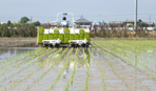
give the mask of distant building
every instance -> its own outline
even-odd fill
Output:
[[[0,24],[3,24],[1,25],[6,24],[7,24],[7,22],[0,22]]]
[[[25,24],[29,25],[35,23],[32,21],[27,21]]]
[[[155,26],[154,22],[144,22],[146,23],[150,26],[148,27],[154,27]]]
[[[76,27],[84,27],[89,28],[92,24],[92,22],[82,17],[80,18],[82,19],[77,20],[74,22]]]
[[[109,25],[114,25],[115,27],[119,27],[124,25],[126,23],[123,21],[111,21],[110,20]]]
[[[127,19],[125,22],[126,25],[128,26],[133,25],[133,27],[135,22],[134,19]],[[142,22],[142,20],[140,19],[138,19],[137,22],[138,23]]]

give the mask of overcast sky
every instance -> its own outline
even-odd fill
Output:
[[[75,16],[75,20],[79,19],[82,14],[83,16],[83,17],[91,21],[95,22],[104,21],[108,23],[110,21],[124,21],[127,19],[133,19],[134,17],[134,12],[135,0],[0,0],[0,22],[5,22],[9,20],[17,22],[18,21],[19,21],[22,16],[27,16],[28,18],[32,17],[33,21],[37,21],[37,20],[43,23],[45,23],[56,20],[56,16],[58,12],[72,12]],[[156,22],[156,0],[138,0],[138,18],[143,20],[143,21],[148,22],[150,21],[150,17],[151,15],[151,20],[152,22]]]

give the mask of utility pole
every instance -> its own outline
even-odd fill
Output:
[[[137,5],[138,1],[136,0],[135,1],[135,31],[137,31]]]
[[[151,14],[149,17],[149,22],[151,22]]]
[[[32,15],[31,17],[31,24],[32,22]]]

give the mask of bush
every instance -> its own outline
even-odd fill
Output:
[[[27,25],[15,24],[11,24],[11,26],[10,27],[6,25],[0,25],[0,37],[36,37],[37,35],[37,27],[36,29],[35,25]]]

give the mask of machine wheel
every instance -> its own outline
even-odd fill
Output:
[[[58,48],[61,46],[58,44],[56,44],[55,47]]]
[[[58,48],[61,46],[58,44],[57,47]]]
[[[50,43],[50,48],[54,48],[55,47],[51,44]]]
[[[88,46],[90,45],[86,44],[86,48],[90,47]]]
[[[77,46],[77,44],[74,44],[74,48],[78,47]]]
[[[80,47],[77,43],[77,47],[79,48]]]
[[[71,44],[71,47],[74,47],[74,44]]]
[[[82,44],[83,49],[85,46],[86,48],[86,44]]]
[[[44,44],[43,47],[46,47],[44,48],[48,49],[48,44]]]

